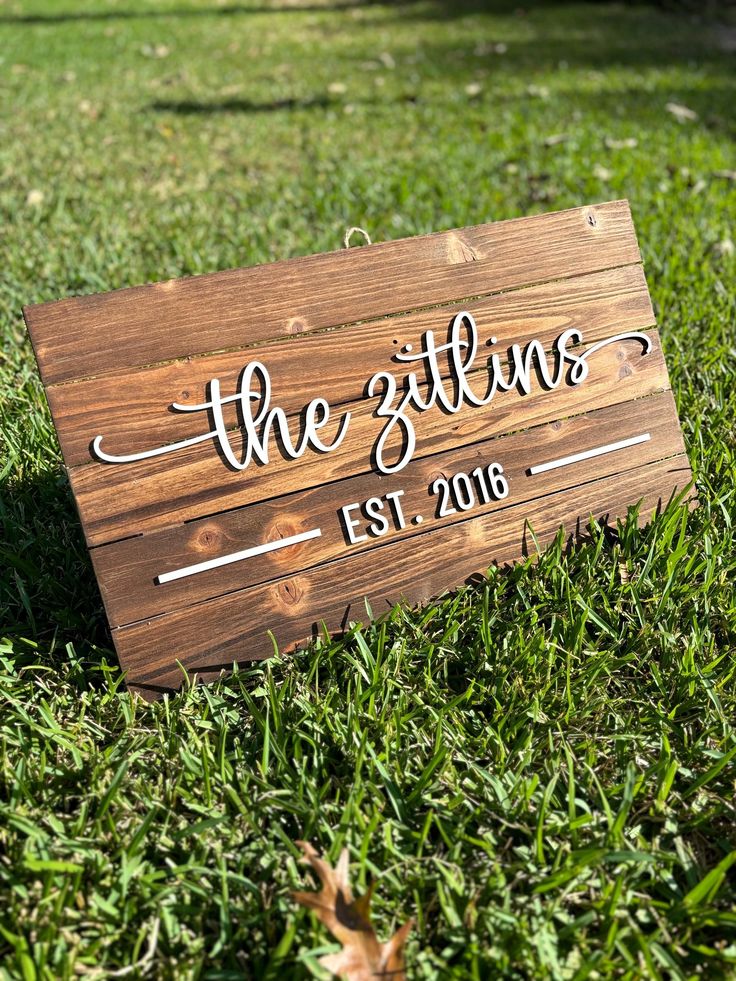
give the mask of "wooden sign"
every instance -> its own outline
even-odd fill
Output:
[[[150,697],[181,685],[181,668],[206,679],[243,662],[308,642],[324,623],[334,632],[366,617],[366,599],[376,616],[402,597],[414,603],[438,594],[497,563],[513,561],[556,534],[561,524],[574,537],[592,517],[613,519],[640,501],[643,518],[691,482],[690,473],[627,202],[616,202],[29,307],[25,314],[120,660],[130,685]]]

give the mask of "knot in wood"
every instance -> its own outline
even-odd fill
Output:
[[[294,578],[277,584],[277,594],[279,602],[283,607],[294,607],[299,604],[304,594],[304,590]]]
[[[447,251],[447,255],[448,261],[452,264],[459,264],[469,262],[477,261],[479,257],[475,251],[466,241],[456,234],[452,233],[448,234]]]
[[[294,536],[298,534],[303,530],[298,523],[280,517],[269,526],[266,532],[264,541],[269,542],[277,542]],[[284,547],[274,553],[274,558],[279,559],[286,553],[287,559],[291,560],[297,551],[301,549],[301,544],[293,544]]]
[[[216,527],[210,526],[206,526],[200,529],[192,542],[193,547],[200,552],[208,552],[217,550],[221,542],[221,536],[219,531]]]

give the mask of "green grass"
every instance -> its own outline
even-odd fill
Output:
[[[350,8],[260,0],[0,0],[0,439],[0,611],[0,977],[307,978],[332,940],[287,892],[306,881],[293,840],[305,837],[334,859],[346,844],[359,888],[376,877],[375,921],[383,938],[408,915],[418,919],[407,956],[414,978],[715,978],[736,976],[736,686],[736,552],[733,545],[736,399],[735,258],[736,182],[719,172],[734,170],[736,90],[732,33],[685,13],[667,14],[643,5],[587,5],[448,2],[373,4]],[[643,531],[631,521],[565,557],[561,548],[418,611],[396,610],[388,621],[151,706],[124,692],[19,308],[25,303],[337,248],[346,225],[361,224],[378,240],[626,196],[630,198],[701,500],[697,512],[668,511]],[[679,121],[665,105],[687,105],[699,118]]]

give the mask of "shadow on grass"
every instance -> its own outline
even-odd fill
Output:
[[[724,129],[732,138],[736,88],[731,69],[733,56],[719,46],[715,32],[682,13],[667,13],[645,5],[580,4],[580,17],[571,31],[569,16],[563,18],[555,0],[548,0],[524,14],[524,38],[512,40],[498,53],[499,23],[480,24],[476,45],[416,41],[420,60],[411,62],[416,81],[410,93],[387,99],[377,93],[359,92],[349,100],[379,107],[397,103],[437,105],[454,97],[458,86],[482,71],[486,79],[482,94],[473,102],[476,108],[487,106],[489,115],[501,105],[515,105],[522,116],[530,97],[494,89],[494,79],[520,78],[530,80],[544,71],[558,76],[554,99],[570,101],[570,115],[581,109],[658,127],[679,124],[664,108],[668,102],[680,102],[699,114],[693,125]],[[230,113],[254,114],[339,108],[344,100],[319,92],[261,100],[248,98],[247,88],[243,97],[222,99],[169,98],[151,103],[149,110],[187,115]],[[397,19],[427,21],[481,11],[507,14],[516,18],[516,3],[460,0],[457,4],[396,2],[380,5]],[[646,83],[637,77],[635,70],[695,65],[716,75],[709,84],[684,90],[664,76]],[[594,75],[583,91],[572,77],[574,70],[617,71],[617,89],[596,83]],[[334,54],[340,71],[351,72],[354,56]],[[308,9],[304,7],[267,7],[273,13]],[[423,82],[444,82],[443,89],[425,90]],[[312,9],[339,10],[360,4],[339,4]],[[397,65],[402,68],[402,51],[394,52]],[[567,75],[571,78],[569,92],[564,85]]]
[[[44,665],[53,667],[69,660],[65,646],[71,643],[91,668],[100,664],[104,654],[93,649],[98,646],[111,649],[111,640],[98,587],[66,476],[61,471],[50,471],[25,481],[16,481],[0,488],[0,607],[3,611],[2,634],[13,639],[14,648],[38,663],[40,649]]]
[[[370,6],[378,4],[381,0],[336,0],[328,4],[306,3],[302,5],[288,4],[230,4],[197,8],[191,7],[182,7],[141,10],[129,9],[92,10],[84,11],[71,9],[48,12],[0,15],[0,24],[37,25],[49,25],[71,22],[84,22],[165,18],[182,18],[274,14],[325,13],[349,10],[362,6]]]
[[[0,14],[0,25],[50,25],[71,22],[85,22],[166,18],[201,18],[275,14],[328,13],[348,11],[369,7],[396,8],[402,15],[425,19],[453,19],[481,13],[527,17],[528,6],[516,0],[433,0],[429,3],[418,0],[334,0],[323,4],[306,1],[302,3],[236,3],[198,7],[185,6],[142,9],[77,10],[71,9],[46,12],[11,14]],[[620,21],[626,17],[625,11],[638,8],[648,13],[666,13],[674,17],[699,15],[713,17],[722,12],[717,0],[702,3],[698,0],[674,0],[651,4],[648,0],[629,0],[611,10],[612,21]],[[535,11],[543,8],[552,9],[568,6],[561,0],[537,0],[532,6]],[[650,37],[642,39],[641,47],[654,40]],[[591,14],[596,11],[597,4],[589,3]],[[584,19],[585,4],[580,4],[581,15]],[[628,40],[636,44],[635,38],[629,36]]]
[[[326,3],[235,3],[202,7],[181,6],[173,8],[89,10],[85,11],[69,9],[47,12],[12,14],[0,14],[0,25],[50,25],[71,22],[84,22],[170,18],[227,17],[249,15],[319,13],[327,14],[377,6],[400,9],[404,13],[415,7],[419,16],[433,18],[452,18],[466,16],[474,13],[515,14],[521,10],[518,0],[435,0],[429,9],[422,0],[333,0]],[[563,0],[545,0],[544,6],[558,6]]]
[[[247,99],[234,98],[217,101],[171,100],[159,100],[151,104],[147,108],[155,111],[168,112],[183,115],[211,114],[233,112],[252,114],[294,110],[322,109],[338,104],[327,96],[320,95],[304,99],[288,98],[259,102]]]
[[[634,87],[626,87],[613,92],[582,93],[577,90],[556,94],[556,100],[569,102],[569,113],[572,118],[574,112],[593,112],[608,116],[614,127],[623,116],[641,125],[657,128],[668,126],[687,126],[693,134],[699,129],[718,133],[736,140],[736,85],[723,84],[703,89],[674,89],[670,86],[644,90]],[[267,100],[260,102],[243,98],[220,100],[158,100],[146,106],[146,111],[186,116],[237,113],[247,115],[333,109],[338,109],[344,104],[340,99],[316,94],[310,97]],[[490,83],[483,94],[474,100],[475,114],[482,113],[487,107],[489,122],[477,124],[492,129],[493,113],[503,106],[516,106],[520,114],[529,97],[495,93]],[[390,99],[366,98],[351,98],[349,103],[376,107],[401,106],[437,106],[443,99],[434,95],[425,97],[420,90],[414,94],[407,94]],[[665,108],[668,102],[679,102],[697,114],[695,119],[680,122]]]
[[[340,99],[316,94],[312,97],[300,98],[292,98],[258,101],[240,98],[232,98],[224,100],[157,100],[144,108],[156,112],[167,112],[179,115],[203,115],[225,113],[255,114],[324,109],[340,109],[344,104]],[[408,94],[390,100],[383,100],[381,105],[413,105],[420,101],[416,95]],[[352,105],[374,106],[378,104],[378,100],[374,98],[350,98]]]

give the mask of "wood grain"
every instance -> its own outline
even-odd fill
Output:
[[[400,474],[384,476],[372,472],[177,526],[173,528],[93,549],[92,555],[110,623],[113,627],[176,610],[229,592],[278,578],[288,571],[308,569],[346,554],[366,551],[397,539],[408,539],[441,526],[495,512],[579,484],[685,452],[672,393],[667,391],[635,403],[622,403],[585,414],[415,460]],[[457,472],[471,473],[475,467],[500,462],[510,485],[510,498],[477,505],[470,514],[459,511],[451,518],[437,518],[437,499],[427,493],[436,476],[450,477]],[[402,490],[401,506],[407,521],[405,529],[394,528],[383,538],[370,538],[356,545],[347,540],[340,516],[341,506]],[[322,537],[165,584],[155,582],[161,573],[183,568],[247,548],[302,533],[318,526],[322,531]],[[574,446],[578,452],[637,435],[643,426],[651,437],[649,442],[529,478],[528,466],[564,455]],[[423,516],[421,525],[411,522],[416,514]]]
[[[395,601],[421,602],[484,572],[491,564],[507,564],[535,551],[530,527],[542,546],[554,538],[561,524],[572,540],[583,534],[589,514],[602,521],[626,515],[629,506],[641,501],[640,520],[648,520],[652,511],[669,500],[675,489],[684,489],[692,479],[687,459],[681,456],[604,478],[506,509],[501,517],[490,514],[439,529],[415,539],[410,548],[401,540],[367,553],[350,556],[312,570],[238,592],[151,620],[112,631],[122,666],[129,671],[129,684],[150,695],[182,684],[182,672],[173,662],[175,656],[186,670],[211,676],[240,663],[269,656],[273,651],[270,628],[282,653],[312,639],[323,622],[332,633],[341,631],[352,621],[366,621],[366,598],[376,616],[383,615]]]
[[[627,201],[621,201],[451,231],[292,260],[26,307],[24,313],[45,385],[111,373],[120,369],[235,348],[253,343],[407,311],[430,305],[640,262],[640,255]]]
[[[366,616],[365,601],[380,615],[401,597],[414,604],[533,551],[532,528],[542,546],[564,525],[570,542],[583,535],[589,514],[611,521],[641,500],[641,521],[692,481],[627,202],[619,201],[354,249],[34,306],[24,311],[117,649],[131,687],[150,698],[181,684],[180,664],[204,678],[273,652],[269,629],[284,652],[311,639],[322,620],[333,633]],[[619,334],[644,330],[652,343],[648,355],[635,339],[602,346],[590,359],[587,380],[546,391],[534,376],[529,394],[499,391],[485,407],[464,406],[459,413],[408,410],[417,434],[411,462],[396,476],[378,472],[372,450],[387,421],[377,416],[378,398],[368,398],[366,383],[378,371],[389,371],[401,388],[412,367],[394,358],[408,343],[418,352],[429,329],[443,342],[451,320],[462,308],[474,313],[481,337],[470,386],[483,395],[491,351],[505,364],[509,349],[537,339],[548,352],[565,329],[581,330],[585,348]],[[296,437],[302,408],[319,395],[330,402],[332,423],[320,434],[329,443],[344,412],[352,414],[346,437],[337,450],[288,460],[272,445],[269,464],[231,469],[212,440],[137,462],[104,464],[90,455],[91,441],[98,435],[111,455],[134,454],[205,434],[213,427],[205,412],[175,412],[171,403],[196,406],[208,400],[208,383],[219,378],[224,395],[236,393],[241,370],[254,359],[266,365],[272,382],[272,405],[284,409]],[[509,483],[509,496],[439,515],[432,482],[499,462]],[[405,524],[354,543],[349,537],[341,507],[400,491]],[[159,575],[317,529],[318,537],[164,584]],[[529,467],[648,433],[650,438],[622,449],[531,475]],[[225,410],[230,444],[239,457],[243,439],[234,404]]]
[[[209,442],[165,456],[117,466],[88,465],[71,470],[70,477],[89,545],[95,545],[136,535],[322,484],[371,469],[370,449],[386,421],[374,417],[375,399],[355,404],[347,436],[339,448],[328,454],[307,453],[297,461],[275,457],[265,466],[234,472],[225,465]],[[656,331],[649,333],[653,350],[644,356],[639,342],[623,342],[603,348],[590,362],[590,375],[581,386],[564,385],[549,392],[537,389],[523,398],[516,391],[500,392],[485,408],[467,408],[449,419],[437,408],[416,415],[416,459],[476,440],[648,395],[668,387],[667,373]]]
[[[431,330],[444,339],[451,317],[465,308],[475,316],[482,342],[496,335],[501,350],[537,337],[549,351],[561,332],[572,327],[581,330],[588,345],[616,333],[653,327],[655,320],[642,267],[629,266],[526,288],[392,318],[375,320],[351,327],[305,335],[293,339],[150,367],[119,371],[109,376],[48,387],[47,393],[67,468],[90,462],[90,440],[103,433],[106,445],[123,446],[131,453],[192,437],[202,430],[202,415],[167,411],[172,403],[195,405],[206,401],[208,380],[218,377],[223,392],[235,392],[242,367],[255,358],[267,365],[279,406],[294,415],[317,393],[324,393],[333,407],[361,399],[367,378],[380,368],[399,377],[406,373],[406,366],[392,359],[398,347],[409,342],[419,351],[423,332]],[[229,426],[238,427],[235,406],[227,406]]]

